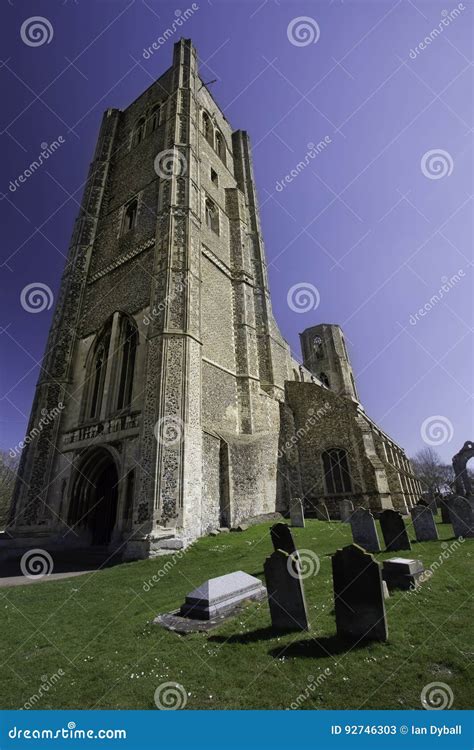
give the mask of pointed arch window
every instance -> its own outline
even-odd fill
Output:
[[[215,136],[215,148],[218,155],[222,162],[226,165],[226,151],[224,138],[221,132],[217,130]]]
[[[205,205],[205,213],[206,225],[214,232],[218,235],[219,233],[219,216],[218,209],[215,203],[211,200],[207,198]]]
[[[214,146],[213,139],[213,130],[210,118],[207,112],[203,112],[202,117],[202,128],[203,134],[205,138],[212,147]]]
[[[109,325],[101,335],[97,342],[90,367],[88,376],[89,384],[88,400],[86,412],[86,418],[91,419],[97,418],[100,416],[104,393],[107,364],[109,353],[111,333],[111,326]]]
[[[121,322],[120,329],[120,340],[118,352],[119,358],[119,374],[117,388],[116,409],[121,410],[127,409],[132,403],[133,384],[138,338],[137,328],[134,324],[128,317],[124,317]]]
[[[322,383],[328,388],[330,388],[330,382],[328,377],[325,372],[321,372],[319,378]]]
[[[324,476],[327,494],[344,494],[352,492],[352,483],[348,460],[347,451],[341,448],[333,448],[322,453]]]
[[[314,349],[315,353],[317,359],[323,359],[324,357],[323,339],[319,336],[315,336],[313,340]]]
[[[141,117],[136,123],[133,135],[133,145],[136,146],[142,141],[145,135],[145,117]]]
[[[160,105],[155,105],[157,106],[154,106],[151,112],[150,121],[150,132],[154,132],[158,127],[160,123],[159,124],[160,116]]]

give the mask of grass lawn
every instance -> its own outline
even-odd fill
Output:
[[[52,684],[33,706],[38,709],[155,709],[154,692],[160,684],[171,681],[183,685],[188,695],[186,709],[286,709],[299,698],[301,709],[421,709],[420,694],[426,684],[439,681],[449,685],[454,694],[453,709],[467,709],[472,703],[472,681],[469,677],[469,662],[472,658],[472,612],[469,597],[473,541],[468,539],[454,550],[418,592],[394,592],[386,602],[390,641],[348,650],[335,637],[330,553],[352,541],[349,524],[308,521],[305,529],[292,530],[299,549],[311,549],[321,558],[320,573],[304,581],[311,626],[311,633],[295,633],[279,637],[272,634],[267,603],[252,603],[238,616],[210,632],[181,636],[150,624],[156,614],[178,608],[187,593],[208,578],[240,569],[263,579],[263,561],[271,551],[268,523],[243,532],[203,538],[178,559],[169,556],[123,565],[71,579],[0,589],[0,627],[3,660],[0,676],[0,708],[19,709],[39,690],[46,677]],[[411,552],[395,553],[422,559],[427,568],[453,543],[450,526],[439,524],[440,542],[414,543]],[[166,565],[167,572],[148,590],[144,585]],[[395,556],[382,552],[377,559]]]

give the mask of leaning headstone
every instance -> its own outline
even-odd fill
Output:
[[[415,505],[410,511],[413,524],[417,541],[421,542],[424,541],[438,540],[438,533],[432,512],[429,507],[425,507],[421,505]]]
[[[356,642],[367,640],[387,641],[388,635],[388,628],[386,618],[381,567],[372,556],[356,545],[350,545],[334,553],[332,557],[333,584],[337,634],[341,637]]]
[[[386,550],[391,551],[411,549],[410,543],[402,515],[397,511],[387,509],[380,514],[379,519],[384,539]]]
[[[277,631],[294,631],[309,630],[305,599],[299,564],[296,555],[289,555],[284,551],[278,549],[265,560],[264,571],[268,595],[268,599],[272,624],[272,628]]]
[[[441,521],[443,524],[447,524],[451,523],[449,509],[449,501],[444,499],[443,498],[440,502],[441,514]]]
[[[319,502],[315,507],[315,515],[317,519],[325,521],[329,521],[330,519],[326,504],[323,502]]]
[[[429,502],[428,505],[434,517],[438,512],[438,506],[436,498],[432,498]]]
[[[418,560],[402,558],[392,558],[383,562],[383,580],[387,583],[389,590],[396,588],[406,590],[412,589],[421,583],[424,573],[424,567],[422,561]]]
[[[296,552],[296,547],[289,525],[282,523],[277,523],[270,528],[271,540],[275,551],[281,550],[290,555]]]
[[[379,552],[381,549],[374,518],[369,510],[363,508],[359,508],[352,512],[349,521],[351,526],[353,542],[370,552]]]
[[[450,500],[449,505],[450,518],[454,533],[454,536],[459,537],[469,538],[474,536],[474,511],[473,504],[467,499],[461,496],[457,496]]]
[[[218,616],[229,613],[245,600],[260,600],[266,596],[266,590],[260,580],[242,571],[238,571],[205,581],[202,585],[195,589],[186,596],[185,602],[182,606],[179,613],[181,617],[186,617],[198,620],[210,620]]]
[[[354,506],[352,501],[348,499],[343,499],[339,502],[339,506],[340,518],[341,522],[349,522],[351,514],[354,510]]]
[[[291,525],[294,527],[305,528],[305,523],[303,503],[301,499],[292,497],[290,501],[290,517]]]

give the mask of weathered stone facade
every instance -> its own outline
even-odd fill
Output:
[[[248,136],[243,130],[234,132],[198,75],[195,51],[189,39],[176,43],[172,66],[124,111],[106,111],[71,245],[30,420],[29,432],[44,413],[64,403],[60,413],[24,450],[7,536],[19,542],[41,537],[50,544],[119,546],[127,557],[147,556],[163,539],[177,538],[186,542],[218,526],[233,526],[246,517],[277,510],[287,512],[291,495],[302,497],[309,512],[314,503],[324,499],[333,515],[344,496],[373,509],[392,507],[405,511],[418,499],[419,488],[405,454],[366,416],[358,401],[349,360],[339,326],[319,325],[302,333],[304,368],[294,360],[273,319]],[[346,452],[332,455],[330,487],[321,454],[333,449]],[[343,477],[335,474],[334,455],[344,463]],[[324,359],[314,350],[316,336],[322,340]]]

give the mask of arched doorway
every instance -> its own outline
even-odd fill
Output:
[[[97,448],[89,451],[84,455],[78,466],[73,484],[70,507],[68,517],[68,524],[78,533],[82,531],[87,532],[91,545],[109,545],[116,521],[118,500],[118,485],[119,479],[116,463],[110,451],[105,448]]]

